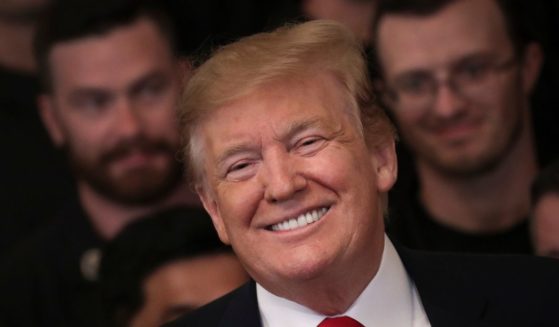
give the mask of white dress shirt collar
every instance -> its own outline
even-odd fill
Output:
[[[343,314],[352,317],[365,326],[402,327],[406,326],[415,327],[430,326],[416,289],[408,275],[391,241],[385,235],[385,244],[379,270],[375,276],[350,308]],[[272,294],[257,283],[257,298],[262,321],[264,327],[315,327],[326,317],[299,304]]]

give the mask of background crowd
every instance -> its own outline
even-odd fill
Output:
[[[347,26],[364,46],[376,99],[397,126],[398,179],[389,196],[386,218],[387,233],[394,242],[413,249],[449,252],[519,254],[559,257],[559,128],[559,37],[559,1],[493,1],[505,4],[496,11],[475,12],[467,7],[441,11],[445,1],[408,1],[408,8],[393,0],[296,0],[126,1],[17,0],[0,3],[0,146],[6,150],[0,165],[0,326],[157,326],[214,299],[243,284],[249,277],[230,248],[222,244],[184,173],[188,168],[181,159],[181,137],[175,111],[181,91],[194,70],[216,48],[243,37],[290,23],[318,19],[333,19]],[[471,146],[460,145],[471,129],[478,128]]]

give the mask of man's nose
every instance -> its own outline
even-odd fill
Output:
[[[307,181],[304,175],[300,174],[297,167],[296,160],[290,160],[288,152],[280,155],[275,155],[265,163],[265,168],[262,172],[263,183],[265,188],[264,192],[264,196],[267,201],[275,203],[291,199],[295,194],[304,189],[307,185]]]
[[[466,102],[464,97],[460,93],[454,86],[447,82],[439,83],[439,86],[434,95],[433,111],[440,117],[445,118],[449,118],[457,114],[463,110],[465,106]]]
[[[117,105],[116,111],[117,113],[117,117],[115,125],[115,128],[119,134],[123,137],[132,137],[136,136],[140,133],[141,129],[141,118],[130,100],[126,99],[119,99]]]

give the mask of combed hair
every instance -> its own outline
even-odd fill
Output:
[[[357,119],[369,146],[375,146],[394,136],[395,130],[381,108],[375,103],[362,47],[350,31],[338,23],[322,20],[317,20],[304,23],[287,25],[270,32],[255,34],[220,48],[204,63],[198,68],[181,96],[179,117],[184,144],[184,158],[189,167],[191,180],[198,185],[202,180],[201,172],[203,153],[202,145],[196,138],[196,129],[200,122],[213,111],[249,94],[264,86],[283,81],[302,81],[313,77],[320,73],[327,73],[335,77],[343,88],[352,106],[353,114]]]
[[[501,10],[504,18],[508,34],[517,54],[521,55],[527,45],[532,42],[536,42],[541,43],[543,39],[541,22],[542,8],[538,2],[522,0],[493,0]],[[382,18],[388,15],[405,15],[423,17],[427,17],[436,13],[442,10],[448,6],[458,1],[467,1],[465,0],[379,0],[374,20],[374,39],[378,41],[378,27]]]
[[[141,18],[148,18],[153,22],[168,42],[171,50],[176,53],[176,35],[172,21],[162,5],[154,0],[57,0],[47,7],[39,21],[33,46],[41,83],[44,92],[52,92],[52,82],[51,69],[49,65],[49,57],[53,48],[62,43],[93,36],[104,35],[117,28],[129,25]]]

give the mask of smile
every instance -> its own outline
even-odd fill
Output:
[[[298,217],[289,219],[273,225],[269,228],[274,231],[284,231],[291,230],[303,227],[313,223],[321,219],[324,215],[330,208],[324,207],[322,208],[316,209],[300,215]]]

